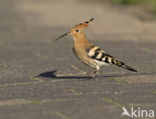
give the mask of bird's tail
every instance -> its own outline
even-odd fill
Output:
[[[133,68],[124,64],[123,62],[119,61],[117,61],[116,65],[122,68],[135,72],[136,72],[138,71]]]
[[[133,68],[128,66],[124,64],[125,65],[120,66],[123,68],[134,72],[139,72]]]

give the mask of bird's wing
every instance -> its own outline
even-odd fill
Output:
[[[89,57],[100,62],[103,62],[109,64],[113,64],[128,70],[135,72],[138,72],[136,70],[126,65],[122,62],[116,59],[112,56],[107,53],[99,48],[98,46],[93,45],[93,46],[89,48],[86,50]]]
[[[88,56],[93,59],[99,61],[104,62],[110,64],[115,64],[116,62],[115,58],[104,51],[102,50],[97,46],[93,46],[89,48],[88,47],[87,52]]]

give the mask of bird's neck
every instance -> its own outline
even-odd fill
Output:
[[[80,50],[90,47],[92,45],[86,38],[84,34],[83,36],[72,37],[74,38],[74,48],[76,48],[76,50]]]
[[[75,35],[73,36],[74,42],[82,42],[86,41],[86,37],[84,33],[83,35]]]

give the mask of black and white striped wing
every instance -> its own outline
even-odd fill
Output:
[[[115,58],[112,56],[108,54],[104,51],[102,50],[97,46],[94,46],[89,49],[87,51],[89,57],[95,60],[109,64],[115,64],[116,62]]]
[[[104,51],[102,50],[97,46],[92,46],[91,48],[87,49],[88,56],[96,61],[96,62],[100,67],[100,65],[113,64],[125,69],[135,72],[136,72],[138,71],[126,65],[122,62],[116,59],[112,56],[108,54]]]

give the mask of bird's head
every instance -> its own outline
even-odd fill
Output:
[[[85,33],[85,28],[87,28],[94,19],[95,18],[91,18],[90,20],[79,24],[74,27],[68,32],[62,35],[55,40],[57,40],[67,35],[71,35],[73,37],[83,36]]]

